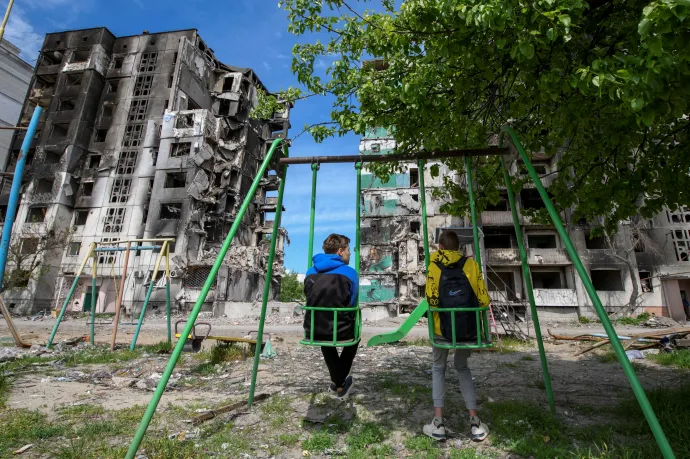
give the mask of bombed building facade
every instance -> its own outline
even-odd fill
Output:
[[[27,125],[37,103],[45,108],[27,160],[21,198],[12,237],[28,252],[47,234],[70,234],[67,247],[42,253],[44,269],[40,279],[30,281],[24,288],[3,293],[6,303],[16,311],[26,313],[55,307],[66,294],[91,242],[156,238],[174,238],[170,258],[172,293],[179,307],[190,307],[196,298],[273,139],[286,136],[289,125],[289,110],[261,122],[248,117],[258,100],[257,91],[266,89],[253,71],[220,63],[195,30],[117,37],[104,28],[47,34],[23,110],[22,125]],[[227,301],[253,301],[263,289],[268,251],[267,235],[271,235],[272,225],[265,214],[275,212],[278,179],[273,170],[264,176],[207,299],[209,308]],[[113,312],[123,265],[123,253],[98,254],[98,291],[90,292],[91,261],[87,265],[68,310],[89,310],[91,294],[99,295],[95,312]],[[132,312],[144,301],[145,285],[151,280],[157,252],[134,251],[129,259],[122,304]],[[278,292],[286,233],[281,228],[276,255],[272,292]],[[13,172],[24,135],[18,131],[13,140],[10,160],[4,170]],[[165,301],[164,289],[154,289],[151,304],[154,310]],[[7,206],[9,187],[4,187],[0,205]]]
[[[432,197],[433,189],[442,186],[442,176],[452,173],[441,164],[439,177],[431,177],[428,165],[422,173],[416,163],[402,164],[405,172],[393,175],[385,183],[373,175],[362,175],[362,248],[360,304],[396,314],[413,309],[424,296],[425,263],[419,194],[419,175],[424,172],[430,249],[434,251],[441,228],[455,227],[460,236],[464,254],[473,255],[470,218],[465,217],[463,223],[451,225],[451,217],[440,212],[442,202]],[[592,225],[583,221],[574,221],[569,211],[561,214],[568,232],[604,305],[609,312],[622,311],[637,290],[636,309],[685,321],[682,300],[690,297],[690,206],[675,210],[666,210],[650,220],[622,225],[614,240],[609,240],[591,235]],[[554,227],[531,221],[525,210],[542,208],[544,204],[533,185],[525,185],[516,200],[539,316],[570,319],[580,316],[595,317],[593,306]],[[486,209],[480,216],[480,247],[485,278],[494,307],[504,312],[524,318],[529,310],[515,231],[507,195],[503,188],[500,202]],[[360,141],[361,154],[385,154],[395,149],[395,139],[384,129],[371,129]],[[554,159],[534,154],[533,165],[547,188],[553,180]],[[512,175],[524,173],[518,163],[511,164]],[[454,179],[462,186],[467,184],[465,177],[459,176]]]

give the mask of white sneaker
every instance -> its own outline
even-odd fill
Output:
[[[431,422],[423,427],[423,433],[432,438],[438,441],[446,441],[446,430],[442,420],[435,417]]]
[[[470,416],[471,432],[471,439],[474,441],[480,442],[487,438],[489,433],[489,429],[487,425],[481,422],[480,418],[477,416]]]

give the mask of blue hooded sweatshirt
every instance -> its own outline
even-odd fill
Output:
[[[321,253],[313,256],[313,266],[308,269],[306,276],[314,274],[326,274],[341,275],[347,278],[350,282],[350,306],[356,305],[358,292],[359,280],[356,270],[345,264],[341,257],[336,254],[325,254]]]

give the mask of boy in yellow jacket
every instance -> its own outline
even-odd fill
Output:
[[[431,255],[427,277],[426,298],[432,311],[440,306],[442,301],[447,301],[443,295],[464,295],[462,299],[468,299],[468,303],[451,307],[466,307],[489,306],[490,300],[485,283],[478,265],[475,260],[463,257],[459,251],[459,239],[454,231],[444,231],[439,240],[439,250]],[[443,413],[445,393],[445,373],[448,354],[448,349],[433,347],[432,381],[432,395],[434,406],[434,419],[423,428],[423,432],[434,439],[441,441],[446,440],[446,431],[443,421]],[[468,366],[468,359],[471,353],[471,349],[455,349],[454,366],[459,374],[460,388],[470,417],[471,437],[473,441],[482,441],[488,436],[489,428],[479,420],[477,409],[477,400],[471,372]],[[469,282],[472,291],[463,292],[461,288],[453,287],[439,289],[442,273],[448,270],[460,268],[465,278],[458,285]],[[441,319],[438,312],[433,312],[435,340],[441,342],[446,341],[443,337]]]

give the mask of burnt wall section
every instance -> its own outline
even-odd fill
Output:
[[[4,293],[8,299],[16,298],[17,312],[31,312],[59,302],[91,242],[143,238],[175,238],[171,251],[173,294],[179,307],[186,308],[195,302],[273,138],[286,138],[290,112],[277,113],[267,120],[249,120],[249,112],[258,103],[257,90],[265,88],[252,70],[221,64],[194,29],[117,38],[104,28],[48,34],[45,39],[20,122],[27,126],[36,103],[45,108],[29,157],[22,205],[15,232],[31,225],[31,218],[40,218],[46,232],[70,232],[71,242],[64,252],[45,255],[45,262],[56,267],[53,277],[34,282],[21,291]],[[276,171],[270,169],[262,179],[260,188],[248,209],[207,301],[248,301],[262,291],[268,256],[267,234],[273,229],[265,214],[275,212]],[[141,308],[146,285],[151,279],[156,253],[135,251],[129,263],[124,302],[129,313]],[[99,271],[115,278],[122,275],[123,254],[98,257]],[[278,290],[283,269],[285,230],[280,230],[271,289]],[[114,302],[104,280],[99,279],[98,312],[108,312]],[[13,171],[23,137],[20,133],[14,137],[7,172]],[[87,285],[75,295],[69,310],[82,309]],[[10,187],[3,187],[0,204],[6,203]],[[152,302],[164,301],[156,292]]]

